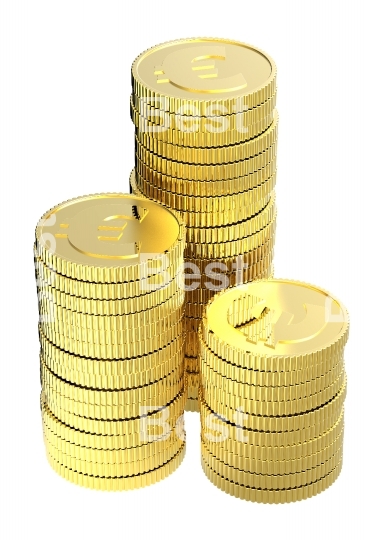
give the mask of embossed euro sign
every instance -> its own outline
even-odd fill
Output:
[[[220,75],[217,63],[229,61],[229,57],[226,51],[226,47],[221,45],[204,45],[197,47],[184,47],[168,54],[164,59],[161,65],[156,67],[154,73],[157,77],[157,84],[164,84],[166,83],[183,90],[196,93],[227,93],[232,92],[246,88],[248,84],[243,74],[239,73],[225,77]],[[231,69],[237,69],[233,62]]]
[[[102,220],[102,216],[91,207],[86,208],[73,217],[71,223],[59,223],[59,230],[63,232],[56,232],[54,236],[61,239],[66,239],[73,248],[90,257],[97,257],[103,259],[128,259],[137,258],[140,252],[141,246],[141,242],[136,241],[132,242],[129,234],[129,230],[125,231],[129,221],[141,223],[147,214],[149,210],[130,205],[114,205],[115,214],[106,216]]]
[[[132,68],[133,87],[136,95],[142,98],[162,98],[171,107],[164,109],[176,114],[182,113],[174,108],[170,98],[179,99],[178,106],[193,104],[197,101],[218,101],[230,108],[230,100],[240,97],[250,97],[247,104],[252,108],[269,99],[275,92],[275,83],[276,71],[275,64],[269,56],[253,46],[231,40],[214,38],[191,38],[157,45],[141,54],[134,62]],[[193,93],[195,101],[191,101]]]
[[[303,307],[304,313],[300,322],[294,322],[295,318],[295,314],[274,309],[270,311],[271,322],[270,322],[268,335],[261,335],[256,338],[255,333],[253,338],[247,337],[247,340],[257,344],[258,340],[263,341],[264,345],[273,349],[280,343],[290,344],[303,342],[311,339],[322,331],[327,323],[325,320],[325,311],[323,306],[304,304]],[[261,313],[267,304],[264,300],[260,300],[256,306]],[[254,321],[251,325],[255,326]]]
[[[136,222],[141,223],[147,215],[148,211],[135,205],[114,205],[114,215],[108,215],[102,219],[102,213],[96,212],[94,207],[86,208],[78,213],[72,218],[71,223],[60,223],[58,227],[59,231],[54,234],[55,238],[67,240],[72,247],[82,253],[91,257],[99,258],[122,259],[128,259],[137,258],[141,249],[141,242],[137,241],[131,243],[131,238],[129,234],[130,230],[125,230],[129,222]]]
[[[340,302],[324,291],[316,287],[301,283],[275,279],[256,282],[231,289],[217,296],[207,309],[206,315],[209,330],[226,343],[237,349],[262,355],[288,355],[301,354],[323,349],[336,341],[348,331],[348,317],[345,309]],[[244,324],[234,326],[230,321],[239,319],[239,313],[235,313],[236,309],[246,314]]]
[[[58,257],[78,263],[91,265],[98,264],[93,259],[101,259],[100,266],[115,266],[137,264],[145,253],[158,254],[168,252],[179,238],[180,225],[173,213],[154,202],[127,195],[111,194],[78,198],[58,206],[44,217],[37,228],[36,238],[45,248]]]

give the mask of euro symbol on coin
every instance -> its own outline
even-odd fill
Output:
[[[269,332],[264,335],[259,336],[257,340],[251,335],[247,337],[247,341],[256,344],[258,340],[263,341],[265,346],[275,349],[278,343],[285,344],[295,344],[310,340],[317,336],[323,330],[327,324],[324,307],[310,304],[303,304],[304,316],[299,322],[293,322],[295,318],[295,314],[277,310],[272,310],[272,320],[269,326]],[[259,304],[263,309],[263,302]]]
[[[148,212],[146,209],[124,204],[115,205],[115,213],[104,217],[100,213],[104,209],[100,206],[96,204],[81,211],[73,217],[70,223],[62,223],[59,225],[60,231],[53,236],[58,239],[66,239],[74,249],[86,255],[97,258],[120,259],[129,259],[136,258],[140,255],[141,243],[138,237],[133,243],[125,232],[129,221],[137,222],[141,223]]]
[[[168,54],[160,66],[156,67],[154,72],[157,77],[157,84],[169,84],[186,91],[200,93],[221,93],[232,92],[243,89],[247,86],[247,82],[242,73],[235,73],[227,77],[219,77],[219,72],[216,66],[216,61],[230,62],[225,47],[218,45],[206,45],[197,47],[186,47]],[[236,68],[233,64],[229,65],[233,72]]]

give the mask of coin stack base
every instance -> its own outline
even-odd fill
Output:
[[[201,462],[205,474],[214,485],[231,495],[254,502],[277,503],[295,502],[315,495],[329,487],[340,474],[343,459],[344,405],[347,384],[344,366],[344,348],[348,335],[348,318],[346,310],[338,300],[319,288],[296,282],[275,279],[252,283],[217,294],[207,306],[199,333],[201,381],[200,396],[201,430]]]
[[[132,65],[131,117],[135,127],[135,169],[129,178],[132,191],[181,212],[187,227],[187,243],[185,254],[187,292],[185,312],[185,363],[197,365],[199,352],[197,333],[205,305],[217,291],[229,286],[271,276],[274,244],[276,215],[274,189],[276,178],[276,164],[278,117],[276,110],[276,69],[273,61],[266,54],[251,46],[224,39],[203,38],[174,41],[155,47],[141,54]],[[185,410],[198,411],[199,368],[189,370],[188,401]],[[198,286],[191,290],[189,286],[193,281]]]
[[[157,204],[128,195],[104,194],[73,199],[56,207],[44,216],[36,229],[35,258],[40,318],[40,365],[42,389],[41,400],[42,424],[48,461],[54,470],[63,477],[81,486],[103,490],[127,490],[146,486],[165,478],[179,466],[185,454],[185,436],[183,416],[187,393],[184,365],[183,307],[184,295],[178,284],[181,280],[176,269],[182,265],[185,236],[183,223],[178,216]],[[168,279],[148,273],[148,266],[161,267],[160,253],[169,261]]]

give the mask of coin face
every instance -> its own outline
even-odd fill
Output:
[[[259,50],[251,46],[230,40],[207,38],[187,39],[166,43],[155,47],[140,55],[134,63],[132,73],[134,78],[154,93],[161,93],[174,98],[187,99],[207,100],[216,99],[220,100],[238,98],[255,92],[268,84],[275,76],[275,65],[269,57]],[[160,102],[154,105],[160,109]],[[180,114],[185,111],[173,111]]]
[[[209,332],[214,333],[216,338],[238,350],[262,356],[289,356],[307,354],[322,350],[337,341],[348,332],[348,315],[342,304],[328,293],[314,286],[292,281],[275,279],[266,281],[259,281],[233,288],[217,296],[207,308],[206,317]],[[264,330],[260,332],[254,331],[262,320],[261,326]]]
[[[173,213],[154,202],[129,195],[117,194],[104,194],[83,197],[66,202],[54,208],[42,218],[36,230],[36,239],[46,250],[54,253],[56,257],[78,264],[107,267],[115,267],[135,265],[139,264],[143,253],[146,261],[146,254],[160,254],[170,250],[179,238],[180,224]]]

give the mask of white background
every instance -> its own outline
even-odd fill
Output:
[[[100,538],[240,538],[369,538],[378,526],[379,468],[379,428],[380,356],[378,347],[380,291],[378,283],[379,185],[379,21],[374,2],[327,1],[213,2],[209,0],[173,1],[1,1],[0,24],[0,145],[2,310],[1,315],[1,512],[0,529],[2,538]],[[44,455],[39,407],[38,319],[32,249],[35,222],[48,208],[65,199],[92,192],[127,191],[129,173],[133,165],[133,128],[129,118],[130,64],[139,53],[154,44],[176,38],[202,35],[235,38],[259,46],[274,58],[278,67],[278,107],[280,114],[277,199],[279,212],[275,264],[276,275],[311,282],[330,290],[346,304],[351,314],[351,333],[346,352],[348,388],[343,472],[337,482],[320,496],[292,505],[270,506],[244,502],[225,495],[207,481],[200,468],[198,415],[186,414],[188,449],[182,468],[164,482],[137,492],[105,493],[81,489],[63,480],[50,469]]]

